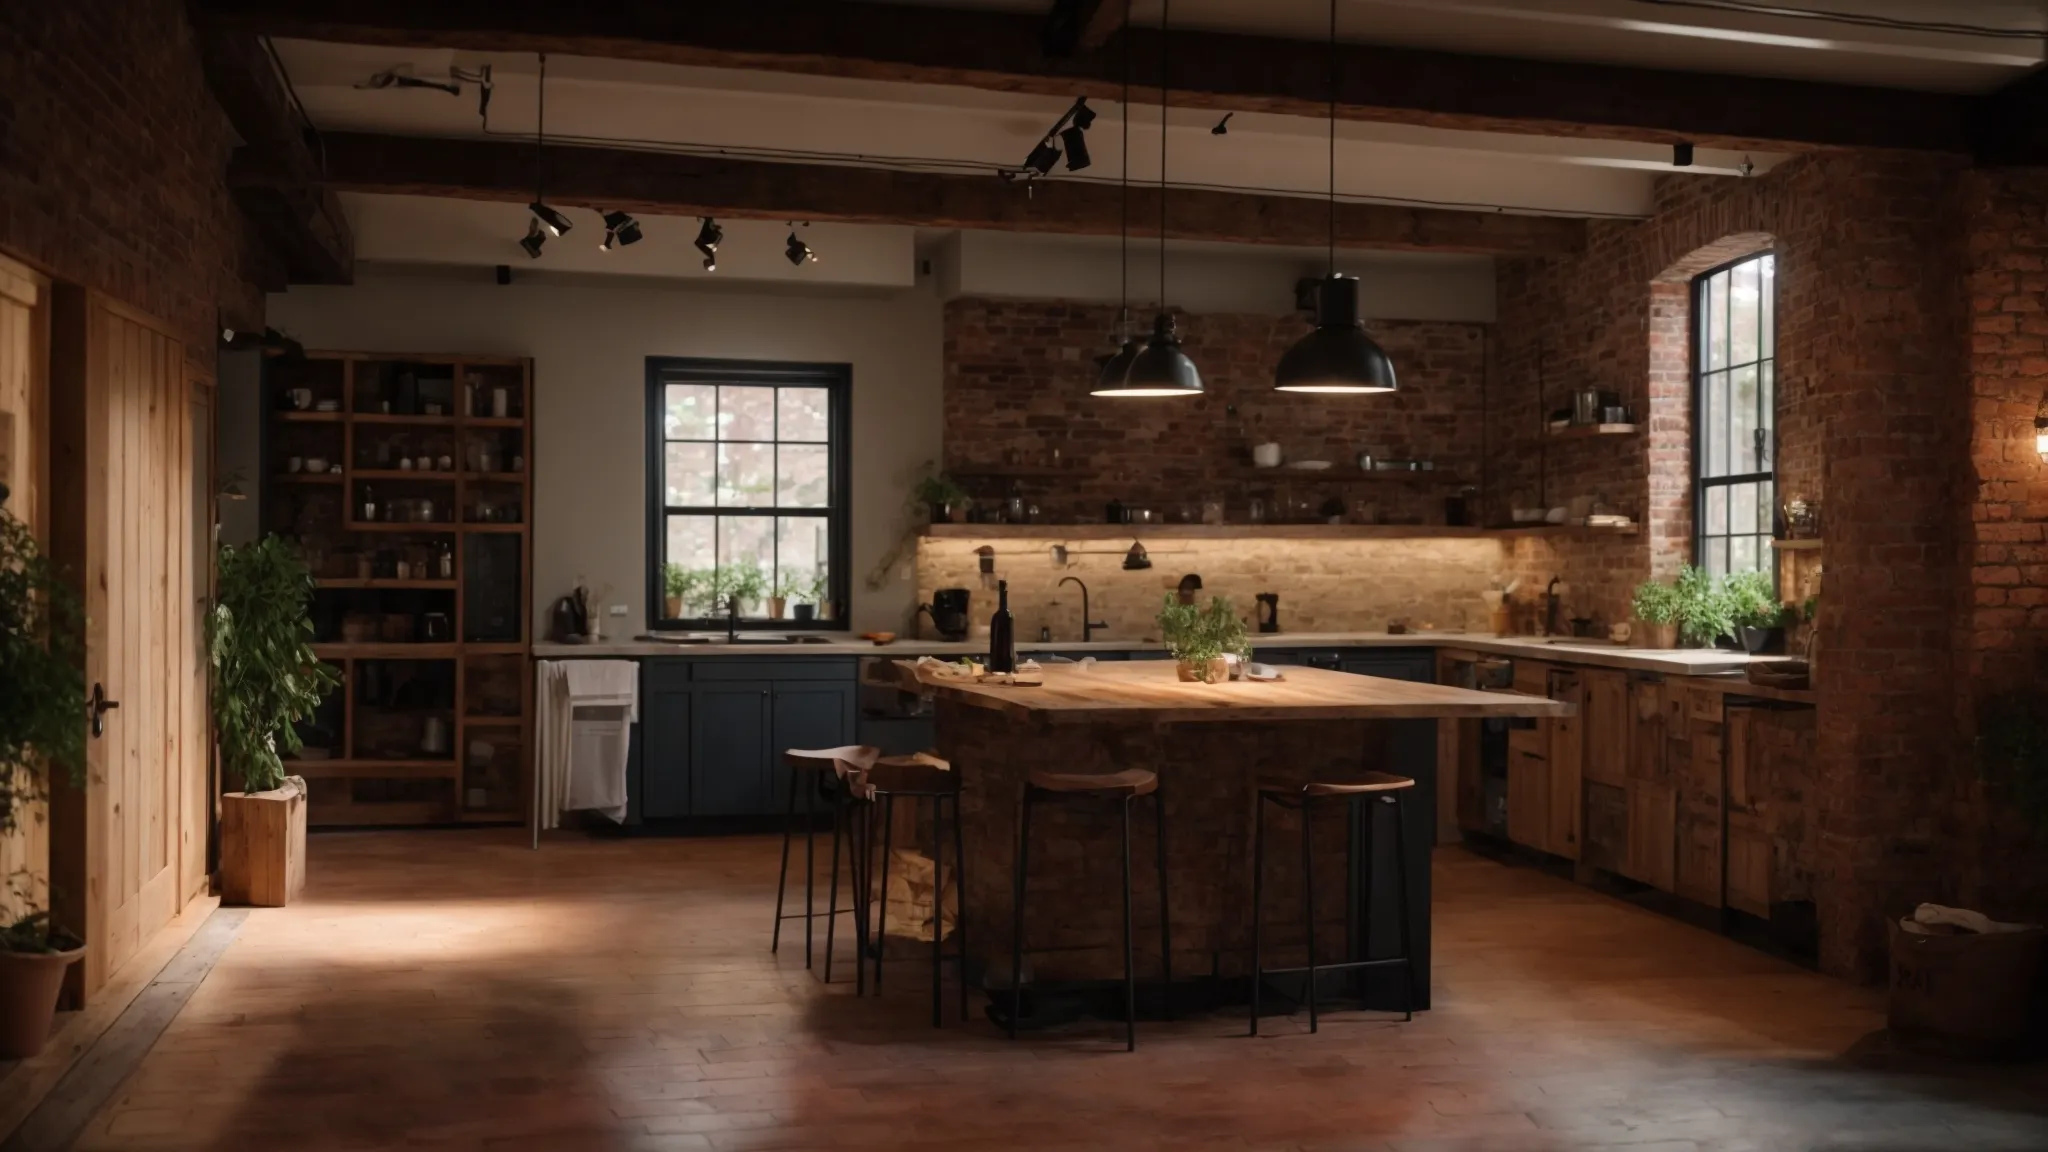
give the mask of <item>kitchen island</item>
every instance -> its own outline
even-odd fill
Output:
[[[1342,780],[1373,769],[1414,777],[1418,786],[1403,794],[1411,939],[1416,950],[1417,1008],[1429,1006],[1429,853],[1435,826],[1435,727],[1448,719],[1563,717],[1571,707],[1556,701],[1292,666],[1280,682],[1183,683],[1167,660],[1047,666],[1042,687],[983,684],[906,661],[896,665],[908,685],[935,697],[937,749],[960,772],[967,859],[964,913],[972,946],[992,987],[1008,987],[1013,869],[1022,781],[1033,769],[1092,774],[1144,767],[1158,773],[1165,812],[1174,973],[1180,982],[1224,976],[1222,987],[1242,990],[1250,959],[1254,793],[1260,781]],[[1078,801],[1035,805],[1027,917],[1027,982],[1041,986],[1082,984],[1121,977],[1121,858],[1116,804]],[[1397,946],[1393,826],[1379,823],[1372,865],[1347,849],[1361,843],[1377,806],[1331,804],[1317,812],[1315,829],[1319,962],[1360,955],[1365,942],[1345,927],[1374,884],[1372,953],[1384,956]],[[1301,963],[1304,942],[1298,816],[1269,814],[1266,895],[1268,966]],[[1144,981],[1160,972],[1153,801],[1134,804],[1132,853],[1137,970]],[[1366,980],[1363,992],[1371,1007],[1398,1008],[1396,980]]]

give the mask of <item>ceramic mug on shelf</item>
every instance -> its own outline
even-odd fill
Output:
[[[303,467],[303,462],[300,457],[294,456],[288,458],[286,462],[286,471],[290,473],[299,473]]]
[[[1278,467],[1282,459],[1281,447],[1276,441],[1255,445],[1253,452],[1253,460],[1255,465],[1262,468]]]
[[[299,411],[309,410],[313,405],[313,395],[310,388],[299,387],[289,389],[286,394],[292,409]]]

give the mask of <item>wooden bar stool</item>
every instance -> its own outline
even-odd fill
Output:
[[[849,780],[882,758],[880,750],[869,746],[843,746],[824,749],[787,749],[784,756],[789,773],[788,806],[785,819],[771,954],[778,951],[782,921],[802,917],[805,921],[806,968],[813,964],[814,875],[814,842],[816,802],[821,796],[832,806],[833,826],[831,897],[828,906],[828,939],[823,978],[830,983],[833,928],[836,924],[840,849],[842,834],[851,836],[854,826],[847,810],[853,799]],[[784,910],[792,835],[797,821],[797,800],[800,793],[804,797],[803,824],[805,835],[805,912],[785,915]],[[854,871],[854,907],[848,910],[860,924],[859,913],[865,909],[865,895],[860,890],[861,877],[857,867]]]
[[[1312,1033],[1319,1030],[1315,980],[1320,972],[1399,966],[1403,971],[1405,1019],[1411,1020],[1414,991],[1402,793],[1416,784],[1412,778],[1367,771],[1358,781],[1343,783],[1313,782],[1303,785],[1261,785],[1257,791],[1255,814],[1253,969],[1250,1014],[1250,1035],[1258,1035],[1261,986],[1266,975],[1303,973]],[[1320,965],[1316,963],[1311,815],[1318,803],[1383,803],[1394,811],[1400,956],[1381,959],[1359,959]],[[1304,891],[1304,917],[1307,939],[1307,963],[1304,968],[1268,969],[1263,967],[1261,916],[1263,888],[1264,809],[1267,802],[1302,812],[1301,862]],[[1363,884],[1363,930],[1358,933],[1361,955],[1370,957],[1372,881],[1369,873]],[[1373,830],[1372,809],[1366,811],[1362,849],[1370,872]]]
[[[1071,774],[1032,770],[1027,776],[1022,798],[1014,879],[1013,964],[1011,974],[1013,992],[1008,1031],[1015,1040],[1021,1011],[1025,896],[1032,806],[1036,797],[1116,801],[1121,809],[1123,944],[1127,1051],[1134,1051],[1136,1006],[1134,969],[1130,835],[1130,807],[1132,800],[1149,795],[1154,797],[1160,913],[1162,977],[1166,989],[1161,1001],[1170,1006],[1172,976],[1165,821],[1157,774],[1148,770],[1132,769],[1107,774]]]
[[[880,758],[852,782],[854,801],[865,806],[867,822],[871,825],[878,811],[882,822],[881,913],[874,930],[874,989],[880,994],[885,949],[890,858],[893,846],[893,800],[900,798],[931,803],[932,818],[933,903],[931,967],[933,1027],[941,1025],[943,897],[944,892],[945,806],[951,805],[955,867],[952,877],[956,898],[957,970],[961,1019],[968,1018],[968,952],[964,876],[964,839],[961,825],[959,776],[944,759],[920,752],[909,756]],[[861,886],[874,867],[866,858],[875,840],[871,827],[863,837]]]

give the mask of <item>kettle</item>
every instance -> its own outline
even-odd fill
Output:
[[[1257,609],[1257,624],[1258,632],[1267,634],[1280,632],[1277,606],[1278,593],[1256,593]]]

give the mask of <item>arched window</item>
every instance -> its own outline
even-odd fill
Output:
[[[1766,251],[1708,271],[1693,280],[1694,562],[1715,574],[1747,570],[1772,570],[1770,550],[1775,504],[1774,256]]]

